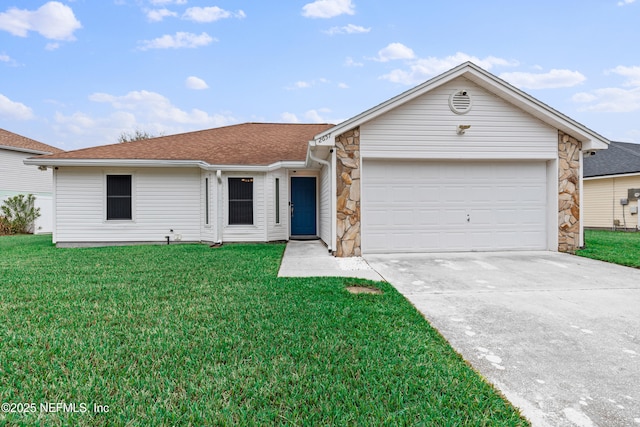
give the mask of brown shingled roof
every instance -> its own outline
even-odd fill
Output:
[[[60,149],[34,140],[8,131],[0,128],[0,146],[11,147],[18,149],[24,149],[37,151],[45,153],[58,153],[63,151]]]
[[[308,142],[317,134],[333,126],[329,124],[286,124],[264,123],[247,123],[236,125],[166,136],[131,142],[126,142],[64,152],[41,157],[38,159],[91,159],[154,160],[189,160],[202,161],[214,165],[268,165],[280,161],[304,161],[306,157]]]

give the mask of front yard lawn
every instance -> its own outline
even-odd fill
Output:
[[[633,267],[640,268],[640,232],[609,231],[599,230],[585,230],[585,249],[578,251],[577,254],[581,256],[610,262]]]
[[[47,236],[0,236],[0,402],[7,404],[0,413],[0,425],[168,426],[173,425],[472,425],[529,425],[515,409],[482,380],[404,298],[386,283],[374,283],[385,292],[381,295],[350,295],[344,286],[364,281],[344,278],[276,278],[284,244],[228,245],[213,250],[205,245],[140,246],[81,249],[55,249]]]

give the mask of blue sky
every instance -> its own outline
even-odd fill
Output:
[[[453,0],[414,1],[336,0],[265,1],[261,0],[87,0],[61,1],[7,0],[0,7],[0,127],[66,150],[116,142],[122,132],[144,131],[158,136],[252,121],[266,122],[339,123],[467,60],[472,61],[611,140],[640,142],[640,0],[563,0],[559,1]]]

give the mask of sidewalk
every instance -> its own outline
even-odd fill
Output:
[[[328,251],[327,248],[320,240],[302,241],[290,240],[287,245],[278,275],[280,277],[324,277],[329,276],[354,277],[378,281],[383,281],[382,277],[366,263],[362,257],[340,258],[333,257]]]

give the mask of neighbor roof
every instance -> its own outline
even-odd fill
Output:
[[[584,162],[584,177],[590,177],[616,175],[635,173],[640,173],[640,144],[617,142],[611,141],[608,149],[599,151],[594,156],[585,157]]]
[[[286,124],[264,123],[247,123],[180,134],[159,137],[131,142],[126,142],[70,151],[36,158],[37,164],[45,164],[49,161],[74,160],[120,160],[195,161],[204,162],[210,165],[231,165],[264,166],[273,164],[280,161],[306,161],[307,145],[314,135],[333,126],[329,124]]]
[[[39,154],[58,153],[63,151],[60,149],[34,140],[8,131],[0,128],[0,147],[12,149],[16,151],[21,151]]]

